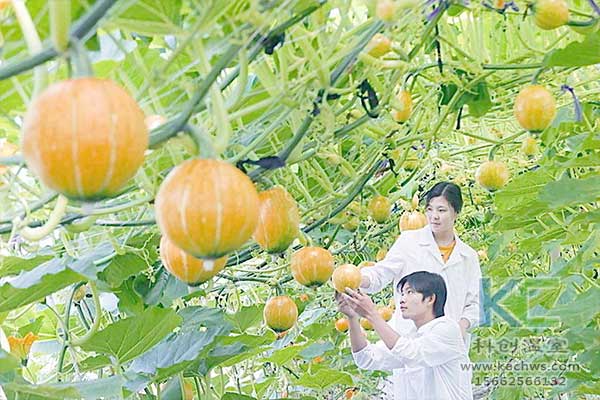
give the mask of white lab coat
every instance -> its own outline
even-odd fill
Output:
[[[456,244],[446,264],[444,262],[429,225],[423,228],[418,230],[405,231],[400,235],[383,260],[370,267],[361,268],[361,273],[369,278],[371,285],[363,290],[368,293],[374,293],[381,290],[393,281],[394,297],[396,308],[394,314],[394,329],[401,334],[411,331],[415,326],[412,320],[404,319],[398,306],[400,299],[400,293],[397,287],[400,280],[405,276],[417,271],[427,271],[440,274],[443,278],[447,287],[447,298],[444,310],[446,315],[458,322],[462,318],[466,318],[470,323],[471,329],[481,323],[480,296],[481,272],[477,253],[455,234]],[[470,338],[466,338],[467,350],[470,342]]]
[[[471,372],[467,353],[458,324],[452,319],[448,317],[439,317],[425,324],[418,329],[414,328],[405,336],[401,336],[392,349],[388,349],[383,342],[368,345],[352,355],[359,368],[371,370],[393,370],[395,378],[393,384],[393,395],[386,397],[396,400],[472,400]]]

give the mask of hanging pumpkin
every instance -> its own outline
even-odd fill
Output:
[[[540,85],[530,85],[523,88],[516,97],[514,105],[514,113],[519,123],[524,129],[535,132],[543,130],[551,124],[556,114],[556,102],[553,95],[544,87]]]
[[[351,264],[345,264],[338,267],[333,271],[332,278],[332,283],[336,291],[341,293],[345,293],[346,289],[349,288],[355,290],[359,288],[362,278],[359,268]]]
[[[293,197],[282,187],[278,186],[258,194],[260,203],[258,224],[254,232],[253,237],[260,247],[270,253],[280,253],[287,249],[293,241],[299,234],[299,227],[300,219],[297,205]]]
[[[505,163],[498,161],[486,161],[477,168],[475,176],[477,183],[485,189],[490,191],[494,191],[499,189],[506,185],[510,176],[509,171]]]
[[[22,152],[28,167],[46,186],[68,197],[83,200],[95,200],[116,195],[134,175],[143,162],[149,139],[148,131],[144,122],[144,114],[134,99],[121,87],[111,80],[87,77],[66,80],[49,86],[32,102],[24,118],[23,129]]]
[[[386,54],[391,50],[391,45],[392,43],[390,39],[381,33],[376,33],[366,47],[369,55],[373,57],[381,57]]]
[[[264,319],[267,326],[276,332],[283,332],[289,330],[296,323],[298,315],[298,308],[292,299],[287,296],[277,296],[269,299],[266,303],[263,312]]]
[[[405,211],[401,216],[399,222],[399,227],[401,232],[411,230],[415,230],[420,229],[427,225],[427,220],[426,216],[422,213],[416,210],[414,211]]]
[[[523,141],[520,148],[521,151],[525,156],[530,157],[534,156],[538,151],[538,145],[536,139],[532,137],[528,136]]]
[[[368,206],[369,212],[374,221],[381,224],[386,222],[390,215],[391,209],[391,202],[387,197],[379,195],[375,195],[371,200]]]
[[[223,161],[207,159],[191,159],[174,168],[160,186],[155,203],[157,222],[162,234],[167,236],[176,246],[196,257],[212,259],[219,258],[239,248],[252,236],[258,221],[259,199],[255,186],[249,178],[238,169]]]
[[[406,122],[409,118],[412,112],[413,105],[412,98],[410,92],[405,90],[401,90],[396,99],[396,101],[393,105],[394,109],[392,113],[393,119],[397,122]]]
[[[227,256],[214,260],[204,260],[196,258],[175,246],[173,243],[168,240],[166,236],[162,236],[160,243],[160,255],[162,263],[169,272],[181,281],[191,286],[199,285],[209,280],[224,268],[227,260]]]
[[[537,0],[533,6],[534,12],[534,23],[540,28],[546,30],[551,30],[566,24],[569,20],[569,11],[567,3],[565,0]]]
[[[332,254],[326,249],[319,247],[306,247],[299,250],[292,255],[291,262],[291,271],[295,280],[301,284],[308,287],[314,287],[319,286],[326,282],[332,275],[334,268],[334,260]]]
[[[347,318],[339,318],[339,319],[335,321],[335,329],[340,332],[346,332],[349,328],[349,322]]]

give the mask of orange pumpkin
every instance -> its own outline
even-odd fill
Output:
[[[278,186],[258,194],[260,203],[258,224],[255,231],[253,237],[260,246],[269,253],[280,253],[287,249],[299,233],[299,227],[300,219],[297,204],[290,194],[282,187]]]
[[[392,318],[394,311],[395,310],[391,307],[385,306],[378,308],[378,312],[385,321],[388,321]]]
[[[49,86],[31,104],[24,118],[23,129],[22,152],[29,168],[46,186],[71,198],[86,200],[95,200],[116,195],[134,175],[142,163],[149,138],[142,111],[134,99],[122,88],[111,80],[87,77],[67,80]]]
[[[374,328],[371,322],[365,318],[361,318],[360,320],[360,324],[363,329],[368,330],[373,330]]]
[[[162,236],[160,243],[160,255],[163,264],[168,271],[177,278],[191,286],[198,285],[209,280],[224,268],[227,260],[227,256],[214,260],[203,260],[196,258],[175,246],[166,236]]]
[[[319,286],[326,282],[332,275],[334,267],[334,260],[332,254],[326,249],[318,247],[306,247],[299,250],[292,255],[291,262],[291,271],[295,280],[301,284],[308,287],[314,287]]]
[[[556,102],[553,95],[544,87],[540,85],[530,85],[523,88],[516,97],[514,105],[514,114],[520,124],[524,129],[535,132],[543,130],[551,124],[556,114]]]
[[[391,40],[381,33],[376,33],[373,37],[367,46],[368,54],[374,57],[381,57],[386,54],[391,50],[391,44],[392,44]]]
[[[391,202],[387,197],[379,195],[375,195],[371,200],[368,206],[369,212],[372,218],[378,223],[384,223],[389,218],[391,210]]]
[[[394,109],[392,113],[393,119],[398,122],[406,122],[409,118],[412,112],[413,105],[412,98],[410,92],[405,90],[401,90],[396,99],[396,101],[393,105]]]
[[[263,313],[265,322],[270,328],[276,332],[283,332],[288,330],[296,323],[298,315],[298,308],[292,299],[287,296],[277,296],[269,299],[265,305]]]
[[[378,0],[376,6],[376,16],[383,21],[387,22],[391,22],[394,20],[396,9],[396,4],[391,0]]]
[[[494,191],[499,189],[505,186],[510,176],[509,171],[505,163],[498,161],[486,161],[477,168],[475,178],[478,184],[487,190]]]
[[[10,5],[11,1],[12,0],[0,0],[0,10],[1,10]]]
[[[415,230],[422,228],[427,224],[427,220],[426,216],[422,213],[418,211],[405,211],[401,216],[399,222],[399,227],[401,231]]]
[[[540,28],[546,30],[551,30],[566,24],[569,20],[569,11],[567,3],[565,0],[537,0],[534,5],[534,23]]]
[[[259,199],[255,186],[249,178],[238,169],[223,161],[206,159],[191,159],[174,168],[160,186],[155,203],[157,222],[162,234],[166,236],[178,247],[198,258],[216,259],[236,250],[250,238],[256,227],[258,221]]]
[[[349,328],[349,322],[347,318],[341,318],[335,321],[335,329],[340,332],[346,332]]]
[[[13,155],[17,152],[18,148],[17,146],[7,141],[5,141],[0,143],[0,157],[8,157]],[[4,174],[7,171],[8,167],[6,166],[0,165],[0,175]]]
[[[538,145],[536,139],[532,137],[528,136],[522,142],[520,149],[523,154],[528,157],[531,157],[535,155],[538,151]]]
[[[349,288],[355,290],[359,287],[362,279],[362,276],[359,268],[351,264],[345,264],[338,267],[333,271],[332,278],[332,282],[334,287],[337,291],[341,293],[345,293],[346,289]]]

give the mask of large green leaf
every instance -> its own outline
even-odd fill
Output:
[[[600,197],[600,176],[596,176],[585,179],[564,178],[558,181],[548,183],[540,193],[539,197],[541,201],[545,203],[551,208],[558,208],[578,204],[596,202]]]
[[[154,375],[160,372],[163,376],[168,376],[183,370],[199,357],[205,351],[209,350],[218,336],[228,334],[231,330],[231,325],[226,321],[222,312],[216,309],[197,307],[189,307],[180,311],[180,316],[184,321],[179,332],[166,338],[152,349],[134,360],[130,368],[131,372],[150,375]],[[206,328],[201,331],[201,327]]]
[[[123,378],[119,376],[113,376],[113,377],[88,381],[64,383],[50,384],[33,385],[22,383],[6,383],[3,386],[6,391],[15,392],[21,394],[28,394],[50,399],[88,399],[111,398],[118,398],[122,397]]]
[[[53,258],[52,256],[48,255],[40,255],[30,258],[23,258],[12,256],[8,256],[0,258],[0,277],[8,276],[12,275],[16,275],[22,272],[31,270],[43,263]]]
[[[129,361],[148,350],[154,346],[181,323],[182,318],[177,315],[172,309],[164,309],[154,307],[149,308],[139,315],[118,321],[108,326],[95,334],[85,343],[81,346],[83,350],[95,352],[110,355],[115,357],[122,363]]]
[[[346,386],[352,386],[354,382],[353,381],[352,375],[342,371],[328,368],[323,368],[318,370],[315,374],[303,374],[296,382],[298,385],[319,390],[323,390],[330,386],[339,384]]]
[[[147,268],[147,264],[145,260],[137,254],[131,253],[125,253],[127,254],[118,255],[113,258],[105,269],[99,275],[100,279],[101,279],[108,283],[111,287],[115,288],[121,285],[127,278],[140,272]]]
[[[119,28],[146,35],[162,34],[164,35],[177,33],[180,23],[180,16],[181,0],[161,1],[163,0],[141,0],[139,1],[125,3],[130,6],[126,8],[116,18],[112,19],[112,23]]]
[[[0,286],[0,311],[9,311],[42,299],[50,294],[66,287],[83,279],[83,277],[70,269],[66,265],[66,260],[60,259],[53,259],[42,264],[30,271],[24,272],[9,282]]]
[[[244,307],[239,311],[235,314],[227,316],[229,320],[234,326],[238,332],[242,333],[246,331],[249,327],[253,326],[259,322],[262,318],[263,308],[264,310],[264,303],[255,305]]]
[[[557,49],[550,52],[544,57],[544,66],[549,67],[561,66],[564,67],[577,67],[596,64],[600,63],[600,32],[596,32],[595,34],[587,35],[583,42],[572,42],[562,49]]]

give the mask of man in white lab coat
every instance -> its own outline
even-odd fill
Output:
[[[352,351],[355,362],[359,368],[374,370],[393,370],[398,379],[394,381],[393,400],[472,400],[471,374],[467,352],[459,325],[454,319],[444,316],[444,308],[447,292],[443,278],[437,274],[424,271],[418,271],[403,277],[398,284],[401,295],[399,305],[403,317],[414,321],[415,328],[407,334],[399,334],[381,317],[368,295],[348,289],[348,294],[342,294],[337,296],[339,310],[348,317]],[[367,319],[373,326],[381,340],[375,344],[368,343],[358,321],[361,316]]]

